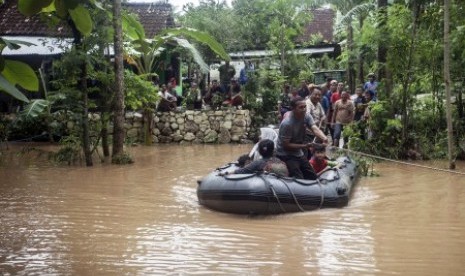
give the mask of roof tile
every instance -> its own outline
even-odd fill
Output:
[[[70,36],[69,26],[63,25],[55,26],[49,25],[42,20],[41,15],[36,15],[29,17],[24,16],[18,11],[17,4],[18,0],[6,0],[4,4],[0,4],[0,35],[17,36],[37,36],[60,37]],[[126,3],[122,5],[138,15],[141,23],[144,27],[148,37],[152,37],[163,29],[169,27],[174,27],[174,20],[172,14],[172,8],[171,4],[164,2],[140,3]]]

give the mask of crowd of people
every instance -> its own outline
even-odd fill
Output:
[[[206,107],[216,108],[222,106],[231,106],[240,107],[244,104],[244,100],[242,92],[242,86],[246,84],[248,80],[248,75],[250,71],[254,70],[254,65],[248,62],[241,71],[238,79],[235,78],[235,70],[233,66],[227,66],[223,65],[219,67],[220,77],[220,82],[214,78],[206,88],[201,89],[196,81],[192,81],[186,85],[189,87],[182,89],[182,93],[178,93],[176,87],[176,79],[172,78],[165,84],[159,85],[159,91],[160,101],[157,110],[162,112],[173,111],[178,107],[183,105],[188,109],[200,110]]]
[[[342,135],[344,127],[353,122],[362,122],[368,120],[370,116],[370,103],[376,101],[378,83],[374,74],[368,74],[368,81],[351,93],[344,82],[328,77],[325,83],[320,85],[309,84],[305,81],[301,82],[299,87],[294,88],[289,85],[285,85],[278,104],[278,112],[280,123],[278,132],[271,131],[275,136],[262,137],[261,141],[255,146],[252,154],[241,156],[238,162],[241,167],[233,173],[246,173],[258,171],[265,171],[280,175],[312,180],[316,179],[321,171],[332,165],[323,154],[327,145],[338,147],[347,147],[348,139]],[[246,69],[251,70],[250,64],[246,65],[240,75],[240,81],[234,78],[235,71],[233,67],[224,66],[219,68],[220,74],[220,82],[213,80],[210,86],[202,91],[194,81],[181,95],[176,95],[176,82],[174,78],[165,85],[161,85],[159,92],[161,100],[158,106],[158,111],[170,111],[182,104],[186,104],[187,109],[201,109],[206,106],[215,107],[225,105],[238,107],[243,105],[241,86],[247,82],[247,76]],[[362,138],[370,138],[370,132],[363,130],[361,134]]]
[[[183,91],[181,95],[177,94],[176,87],[170,83],[160,85],[158,94],[160,97],[157,110],[162,112],[173,111],[179,106],[185,105],[187,109],[192,109],[199,110],[206,107],[233,106],[239,107],[243,105],[243,98],[241,90],[241,86],[236,79],[232,79],[226,90],[222,89],[217,80],[213,80],[208,88],[201,90],[196,82],[191,82],[188,88]]]
[[[292,89],[288,84],[284,87],[282,97],[278,104],[278,113],[281,121],[276,137],[271,138],[270,134],[256,145],[261,156],[262,154],[261,146],[266,145],[267,151],[262,159],[256,160],[247,165],[242,155],[242,167],[233,173],[256,172],[268,172],[303,179],[315,180],[325,169],[339,165],[328,160],[326,156],[326,146],[331,145],[335,147],[340,147],[340,141],[343,137],[344,146],[347,146],[348,139],[342,135],[343,127],[355,121],[363,121],[369,119],[370,103],[376,101],[376,89],[378,84],[374,75],[370,74],[369,79],[363,86],[357,87],[353,94],[349,92],[344,83],[327,77],[326,83],[322,85],[307,84],[303,81],[298,89]],[[246,156],[252,161],[252,154]],[[273,154],[269,151],[273,147]],[[288,170],[283,170],[283,165]],[[273,155],[277,158],[272,159]]]

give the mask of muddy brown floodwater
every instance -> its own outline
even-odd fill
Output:
[[[328,209],[302,213],[256,217],[232,215],[212,211],[198,205],[196,194],[196,181],[216,167],[230,161],[249,150],[250,145],[199,145],[187,146],[165,145],[130,148],[136,164],[123,166],[97,164],[92,168],[81,167],[55,166],[33,152],[20,156],[10,153],[22,146],[14,145],[4,154],[0,169],[0,275],[152,275],[183,274],[212,275],[364,275],[382,274],[405,275],[465,275],[465,176],[387,162],[374,164],[379,177],[363,177],[358,183],[348,206],[341,209]],[[465,173],[465,163],[458,163],[458,169]]]

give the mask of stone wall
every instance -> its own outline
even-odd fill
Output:
[[[157,112],[153,114],[152,127],[152,138],[154,143],[252,143],[249,139],[249,135],[255,133],[251,128],[251,115],[249,110],[243,110],[232,108],[221,110],[211,110],[193,111],[193,110],[169,112]],[[61,111],[53,113],[51,123],[54,135],[59,136],[66,136],[76,132],[79,125],[80,115],[67,111]],[[137,112],[127,112],[125,115],[125,122],[126,138],[133,142],[144,142],[144,119],[142,114]],[[98,132],[100,128],[100,113],[89,113],[88,117],[90,124],[92,130]],[[17,119],[15,114],[0,116],[4,120],[0,122],[0,130],[6,129],[6,125],[11,124]],[[47,131],[46,126],[42,123],[37,122],[38,129],[34,131],[43,133]],[[110,122],[109,133],[112,134],[112,122]],[[28,136],[30,132],[24,131]],[[32,137],[26,136],[23,138],[30,138]],[[6,139],[7,137],[0,138]]]
[[[191,110],[171,112],[156,112],[152,121],[153,128],[152,133],[153,142],[158,143],[224,143],[250,143],[248,136],[250,129],[251,119],[249,110],[240,110],[232,108],[223,110],[209,110],[195,111]],[[143,141],[143,119],[141,114],[132,112],[126,114],[126,121],[125,126],[128,138],[139,141]]]

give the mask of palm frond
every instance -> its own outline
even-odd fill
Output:
[[[20,115],[26,118],[33,118],[38,116],[48,107],[49,103],[49,101],[41,99],[35,99],[37,100],[33,100],[27,105],[26,106],[23,111],[21,111]]]
[[[193,57],[195,62],[199,65],[202,72],[207,73],[209,72],[209,67],[203,59],[200,53],[195,46],[185,39],[180,38],[176,37],[172,37],[172,41],[173,40],[180,46],[186,49],[191,53]]]
[[[230,57],[229,56],[220,43],[216,41],[213,37],[206,33],[194,29],[188,28],[170,28],[172,29],[167,29],[162,32],[158,37],[164,37],[168,36],[170,37],[179,36],[183,36],[192,38],[196,41],[200,43],[205,44],[222,59],[229,61]]]
[[[341,17],[339,23],[342,25],[347,25],[351,23],[353,18],[358,16],[360,15],[367,14],[372,11],[376,10],[376,8],[375,4],[371,3],[365,3],[356,6],[349,11],[344,15]]]

